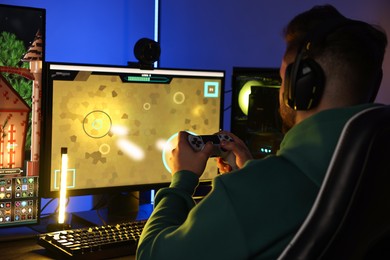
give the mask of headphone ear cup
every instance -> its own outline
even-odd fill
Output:
[[[379,71],[376,79],[374,83],[373,89],[371,95],[371,97],[369,101],[371,103],[375,102],[376,97],[378,93],[382,80],[383,76],[383,71],[381,68],[380,71]]]
[[[295,76],[293,74],[292,78],[296,77],[295,78],[295,82],[291,82],[290,85],[291,90],[289,91],[294,94],[290,98],[289,103],[291,103],[290,107],[296,110],[308,110],[317,105],[322,95],[325,83],[325,79],[324,74],[322,69],[317,62],[310,58],[305,59],[301,60]]]
[[[294,90],[293,79],[292,72],[294,65],[294,63],[290,63],[286,68],[285,72],[284,83],[284,91],[283,95],[284,103],[291,108],[293,108],[294,104]]]

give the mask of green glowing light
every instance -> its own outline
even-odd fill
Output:
[[[127,79],[127,81],[135,81],[150,82],[150,77],[136,76],[128,76]]]
[[[249,96],[251,93],[251,87],[254,86],[263,86],[263,83],[259,81],[253,80],[246,82],[242,88],[239,93],[238,100],[239,106],[242,111],[245,115],[248,115],[249,97]]]

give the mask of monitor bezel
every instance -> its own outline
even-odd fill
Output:
[[[59,191],[52,191],[50,187],[51,148],[51,133],[52,129],[51,125],[52,119],[51,109],[53,104],[51,99],[53,94],[49,84],[50,78],[50,70],[58,69],[68,67],[72,67],[81,70],[96,69],[93,71],[106,72],[105,68],[110,68],[114,72],[141,74],[167,75],[168,74],[185,77],[198,76],[205,76],[206,73],[211,78],[221,78],[221,87],[220,91],[221,95],[219,126],[223,126],[225,77],[225,71],[208,69],[207,70],[179,68],[158,68],[145,70],[140,68],[114,65],[94,64],[73,63],[63,62],[45,62],[43,71],[44,87],[42,94],[42,127],[41,125],[43,139],[41,139],[41,148],[40,175],[45,177],[40,182],[40,195],[44,198],[54,198],[59,196]],[[156,190],[169,186],[170,180],[166,182],[146,184],[131,184],[122,186],[102,187],[86,189],[73,189],[67,191],[67,196],[79,196],[105,194],[139,191]],[[212,179],[201,179],[200,185],[210,186]]]

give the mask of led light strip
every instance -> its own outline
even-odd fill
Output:
[[[66,203],[67,183],[68,160],[67,148],[61,148],[61,159],[60,188],[59,206],[58,217],[58,224],[64,224],[65,220]]]

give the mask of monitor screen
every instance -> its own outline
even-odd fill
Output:
[[[281,121],[279,113],[279,92],[281,81],[278,68],[256,68],[234,67],[232,78],[232,103],[231,122],[231,131],[239,137],[246,143],[254,158],[262,158],[270,154],[275,154],[279,147],[283,135],[281,129]]]
[[[222,125],[224,72],[220,71],[204,71],[167,69],[141,70],[136,68],[107,66],[95,66],[76,64],[47,63],[45,77],[47,81],[43,93],[43,135],[41,167],[45,182],[40,185],[43,196],[51,196],[59,190],[61,159],[61,151],[66,151],[68,156],[67,175],[67,189],[69,194],[78,195],[101,193],[106,191],[135,190],[169,184],[171,177],[168,157],[175,144],[179,130],[185,130],[197,135],[217,133]],[[202,181],[208,181],[217,175],[218,171],[215,160],[210,159],[202,177]]]
[[[39,212],[39,196],[38,191],[39,183],[40,119],[40,104],[39,95],[41,87],[41,80],[42,64],[44,57],[45,9],[0,5],[0,228],[5,227],[38,223]]]

